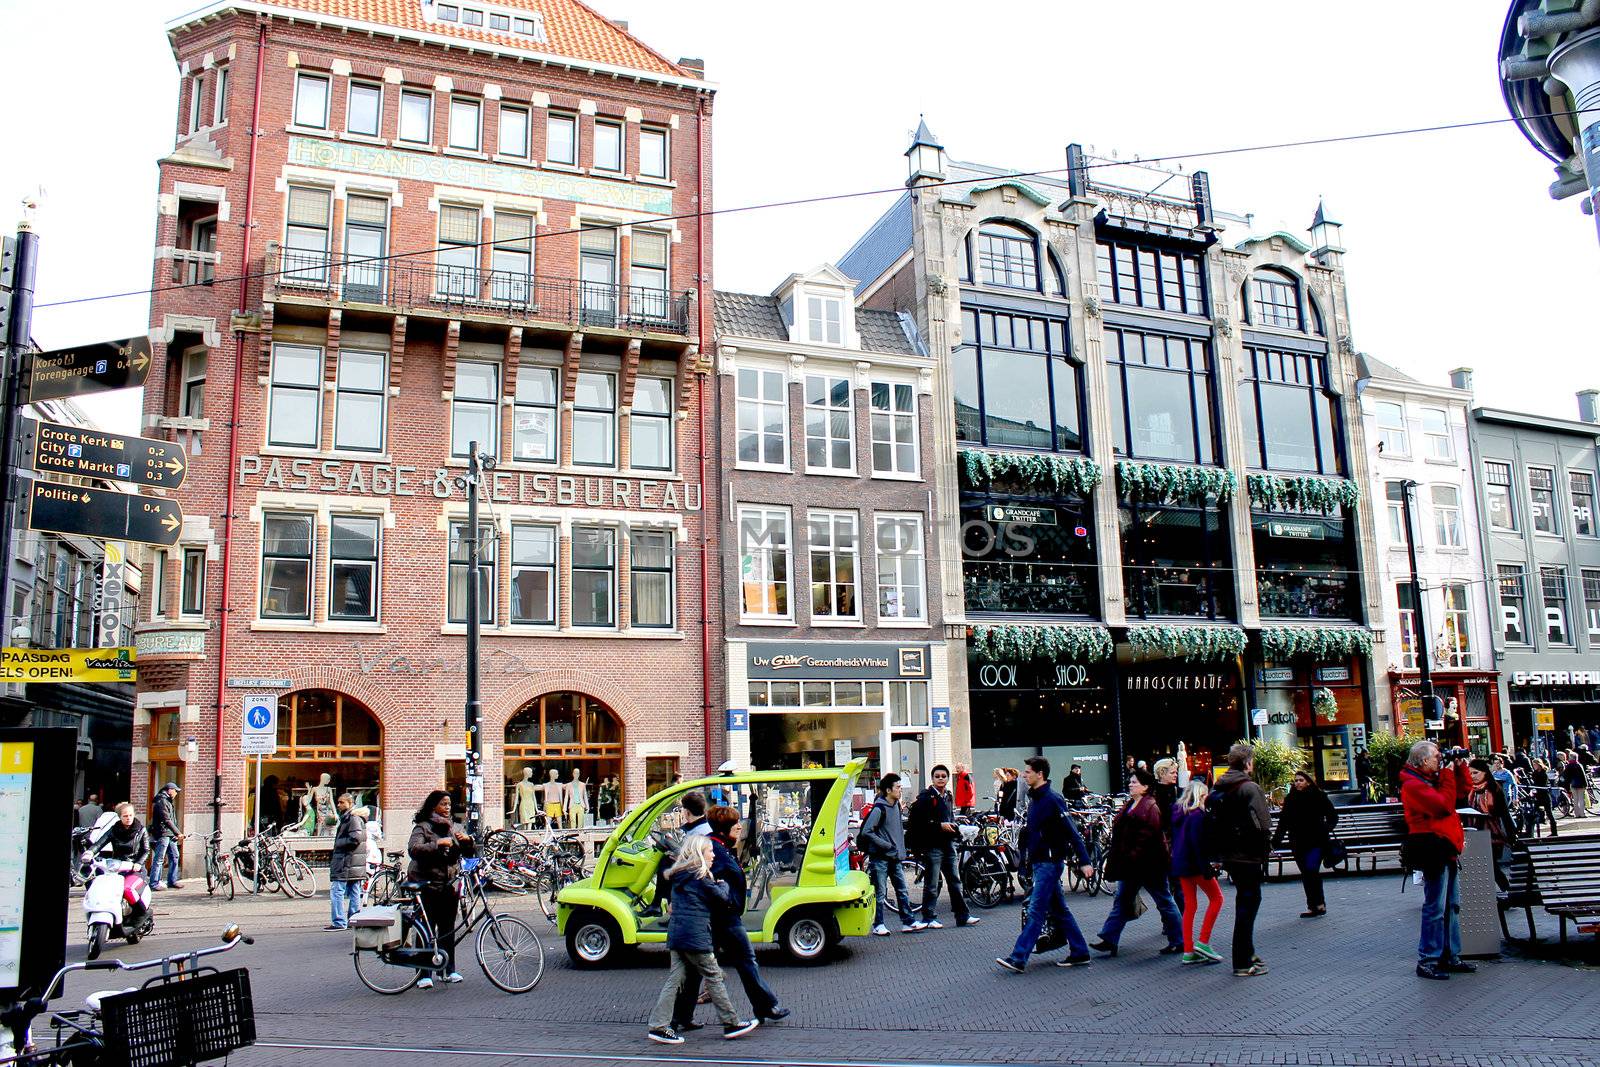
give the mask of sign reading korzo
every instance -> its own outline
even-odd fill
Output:
[[[148,375],[152,351],[149,338],[140,336],[121,340],[38,353],[32,357],[28,399],[33,402],[142,386]]]
[[[35,481],[31,489],[29,527],[35,530],[169,546],[176,543],[182,524],[182,512],[176,502],[160,498],[120,493],[74,485]]]
[[[175,443],[154,439],[116,435],[92,429],[41,421],[28,427],[33,444],[33,468],[41,472],[81,477],[123,481],[163,488],[177,488],[183,483],[187,469],[187,457],[183,448]]]
[[[8,682],[42,683],[95,682],[130,682],[136,680],[136,655],[133,647],[85,649],[46,649],[5,647],[0,658],[0,680]]]

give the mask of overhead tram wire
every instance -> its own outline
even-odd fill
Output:
[[[1085,163],[1083,170],[1135,167],[1147,164],[1364,141],[1477,128],[1520,121],[1517,117],[1508,117],[1226,148],[1139,156],[1133,159]],[[651,223],[692,221],[719,216],[810,205],[906,192],[905,184],[893,186],[651,217]],[[305,265],[173,285],[161,286],[35,304],[35,310],[247,282],[303,272]],[[970,184],[1066,174],[1070,168],[1065,166],[924,183],[918,189],[949,188]],[[431,255],[441,250],[439,245],[383,255],[335,260],[330,257],[325,266],[356,266]],[[532,241],[575,236],[587,229],[613,229],[633,223],[599,223],[533,234]],[[453,249],[491,247],[499,243],[491,239],[470,244],[450,245]],[[1576,112],[1564,111],[1520,116],[1524,119],[1571,116]]]

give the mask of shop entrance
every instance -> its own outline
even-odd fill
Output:
[[[1151,767],[1161,758],[1176,756],[1180,742],[1185,746],[1192,773],[1203,774],[1223,765],[1230,745],[1247,735],[1237,663],[1195,664],[1176,662],[1126,665],[1119,678],[1121,752],[1124,761],[1130,757]],[[1113,776],[1113,789],[1126,787],[1120,772]]]
[[[507,824],[522,827],[592,825],[597,814],[602,786],[614,787],[616,797],[621,797],[623,726],[611,709],[593,698],[574,692],[557,692],[536,697],[507,721],[504,739],[503,775],[505,783]]]
[[[340,792],[351,792],[356,806],[376,810],[381,806],[380,784],[382,729],[375,715],[360,701],[334,690],[308,689],[279,697],[278,724],[278,751],[262,763],[261,822],[312,835],[332,835],[337,822],[334,800]],[[253,820],[256,800],[252,765],[248,787],[247,820]]]

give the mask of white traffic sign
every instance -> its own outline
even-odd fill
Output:
[[[273,693],[256,692],[244,694],[242,704],[241,733],[241,753],[247,755],[274,755],[277,750],[277,715],[278,695]]]

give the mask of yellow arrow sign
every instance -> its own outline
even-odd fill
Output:
[[[160,522],[162,527],[168,530],[177,530],[182,522],[174,515],[168,514],[163,516]]]
[[[138,351],[130,362],[134,369],[142,372],[149,364],[149,357],[142,351]]]
[[[182,473],[184,467],[182,463],[175,458],[170,458],[162,465],[174,473]]]

